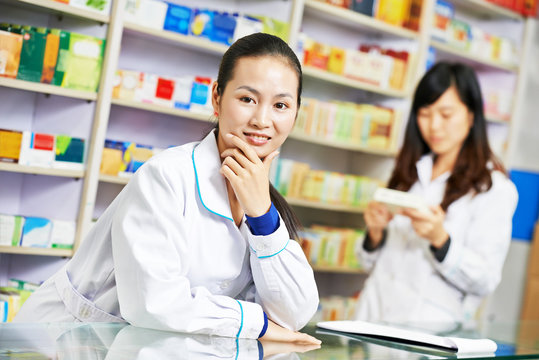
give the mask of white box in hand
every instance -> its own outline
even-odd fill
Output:
[[[383,203],[388,207],[391,212],[395,213],[402,209],[407,208],[411,208],[424,213],[429,213],[431,212],[428,206],[422,198],[416,195],[401,191],[391,189],[383,188],[379,188],[374,192],[373,200],[377,202]]]

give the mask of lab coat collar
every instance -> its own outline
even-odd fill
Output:
[[[418,178],[419,182],[423,185],[427,185],[433,182],[444,182],[448,179],[451,174],[449,171],[442,174],[433,180],[432,178],[433,162],[434,154],[430,153],[429,154],[423,155],[420,159],[416,164],[417,174],[418,172]]]
[[[233,221],[232,215],[228,198],[225,179],[220,172],[221,164],[215,131],[213,129],[200,143],[194,147],[192,154],[192,159],[195,175],[198,194],[203,205],[207,210],[228,220]]]

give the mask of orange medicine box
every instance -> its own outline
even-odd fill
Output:
[[[3,76],[12,78],[16,78],[18,71],[20,61],[20,57],[22,48],[23,38],[21,34],[12,33],[7,31],[0,30],[0,76]]]
[[[5,130],[0,130],[0,161],[17,163],[19,158],[20,151],[22,139],[22,132],[17,131]]]

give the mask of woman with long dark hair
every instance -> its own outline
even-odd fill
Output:
[[[512,216],[516,206],[517,194],[502,165],[490,149],[487,137],[481,90],[473,69],[463,64],[442,62],[435,65],[423,76],[416,89],[402,147],[387,187],[421,196],[429,206],[429,211],[423,212],[409,208],[393,215],[383,203],[370,202],[364,215],[368,233],[360,253],[365,268],[371,272],[360,297],[357,318],[376,321],[408,322],[412,321],[455,322],[465,321],[474,316],[481,299],[495,289],[500,280],[503,265],[511,239]]]
[[[213,85],[212,102],[219,126],[201,141],[168,149],[152,158],[137,171],[124,189],[98,220],[72,259],[28,299],[17,316],[15,321],[107,321],[128,322],[137,326],[170,331],[319,344],[315,338],[298,332],[310,319],[318,307],[318,294],[312,270],[295,238],[297,222],[287,204],[269,185],[269,167],[292,128],[300,105],[302,75],[299,60],[285,42],[275,36],[259,33],[240,38],[223,55],[217,80]]]

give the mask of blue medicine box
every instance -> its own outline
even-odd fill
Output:
[[[168,3],[168,7],[164,24],[164,30],[174,31],[175,32],[186,35],[189,33],[189,27],[191,20],[192,12],[193,12],[191,8],[174,4]]]

